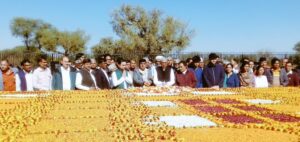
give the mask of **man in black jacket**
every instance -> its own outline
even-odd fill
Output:
[[[223,66],[219,64],[217,64],[217,61],[219,57],[217,54],[213,53],[209,54],[209,59],[210,61],[204,69],[203,72],[203,77],[205,85],[205,87],[217,89],[222,88],[223,86],[225,72]]]
[[[76,80],[75,85],[77,89],[84,90],[96,90],[98,89],[96,85],[96,80],[92,70],[91,69],[91,60],[87,58],[88,59],[84,59],[82,63],[83,64],[83,68],[78,72],[77,72],[76,76]]]
[[[107,64],[105,60],[101,58],[99,60],[98,58],[99,68],[95,70],[95,74],[96,84],[98,88],[103,89],[108,89],[112,88],[110,86],[110,80],[106,72],[107,66]]]

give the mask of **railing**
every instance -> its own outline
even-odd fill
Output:
[[[271,60],[271,58],[276,57],[280,59],[286,58],[290,58],[294,57],[297,53],[287,52],[283,53],[283,52],[262,53],[246,52],[224,53],[218,52],[220,53],[216,53],[220,56],[221,59],[230,60],[231,58],[235,58],[240,59],[244,57],[247,57],[257,62],[260,57],[265,57]],[[7,59],[11,62],[10,63],[15,65],[19,65],[21,61],[25,58],[26,58],[30,59],[34,64],[38,55],[37,53],[21,53],[9,55],[3,54],[5,53],[0,53],[0,59]],[[184,60],[188,58],[193,56],[198,55],[206,60],[208,59],[209,52],[177,52],[179,53],[159,54],[152,54],[147,56],[153,59],[156,55],[162,55],[166,57],[169,57],[176,58]],[[134,52],[134,53],[124,55],[120,54],[116,54],[111,56],[114,58],[121,57],[127,59],[133,59],[137,60],[145,56],[143,54],[138,52]],[[48,60],[51,61],[57,61],[61,58],[62,54],[54,53],[48,53]],[[70,55],[71,60],[74,60],[75,56],[76,55],[72,55],[71,57]],[[93,55],[88,53],[87,57],[93,57]]]

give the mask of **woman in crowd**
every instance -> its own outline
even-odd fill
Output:
[[[224,81],[223,88],[233,88],[238,87],[240,86],[240,82],[237,74],[233,72],[233,65],[230,63],[226,65],[225,70],[225,76]]]
[[[256,69],[254,80],[254,87],[257,88],[267,88],[268,86],[268,81],[266,75],[264,74],[265,70],[263,66],[258,66]]]
[[[241,65],[240,69],[240,73],[238,74],[240,82],[241,87],[254,87],[254,77],[253,73],[249,72],[252,70],[249,70],[250,65],[249,62],[245,62]]]

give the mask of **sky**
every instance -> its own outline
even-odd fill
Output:
[[[296,43],[300,41],[300,17],[299,0],[109,0],[28,0],[0,0],[0,50],[5,49],[12,48],[18,45],[23,45],[22,39],[11,35],[10,24],[13,18],[18,17],[23,17],[37,19],[41,19],[53,25],[60,30],[74,31],[79,29],[84,31],[91,37],[86,46],[89,48],[99,42],[101,38],[108,37],[117,38],[110,23],[112,12],[125,4],[142,7],[149,11],[155,9],[161,10],[165,16],[172,16],[176,19],[183,21],[187,24],[189,29],[195,30],[195,34],[191,40],[190,44],[183,52],[256,52],[260,51],[281,52],[293,52],[293,48]]]

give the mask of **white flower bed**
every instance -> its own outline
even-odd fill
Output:
[[[245,101],[252,104],[273,104],[280,103],[280,100],[274,100],[276,101],[271,100],[261,99],[251,99],[249,100],[243,100]]]
[[[196,92],[191,92],[195,95],[230,95],[237,94],[233,92],[219,91],[204,91],[206,92],[194,91]]]
[[[140,102],[147,106],[152,107],[176,107],[178,106],[174,103],[169,101],[144,101]]]
[[[165,122],[168,126],[172,126],[177,128],[190,127],[206,127],[217,126],[217,124],[205,118],[194,115],[182,115],[178,116],[160,116],[159,118],[160,122]],[[154,125],[160,123],[158,122],[144,122],[147,124]]]
[[[40,97],[46,97],[50,95],[50,93],[46,94],[10,94],[0,95],[0,98],[3,99],[20,99],[25,98]]]
[[[161,93],[135,93],[135,95],[140,96],[174,96],[179,94],[177,93],[168,93],[165,92]]]

